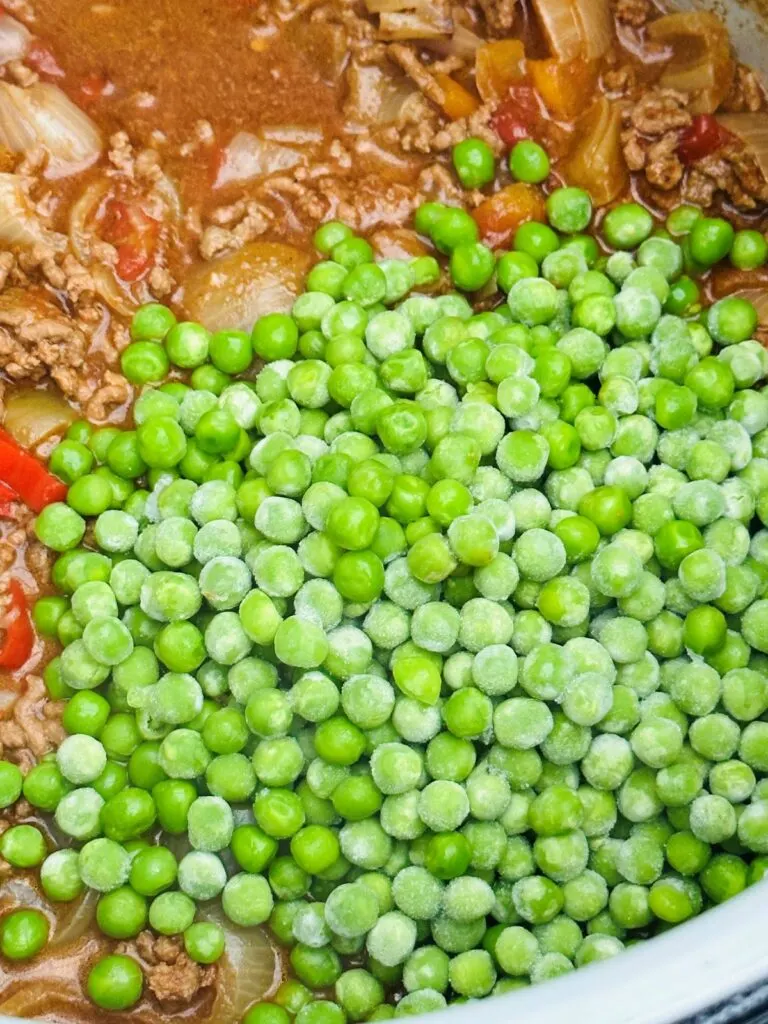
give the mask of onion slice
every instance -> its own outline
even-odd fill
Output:
[[[745,146],[754,157],[764,177],[768,180],[768,114],[761,112],[754,113],[744,112],[745,113],[717,114],[717,121],[728,131],[734,134]]]
[[[257,318],[268,313],[288,311],[300,290],[310,262],[309,254],[290,245],[274,242],[257,241],[247,245],[234,254],[214,260],[192,271],[184,284],[183,306],[190,317],[213,331],[229,328],[251,330]]]
[[[575,0],[581,25],[585,46],[584,56],[589,60],[598,59],[605,55],[613,43],[614,39],[614,29],[609,4],[604,0]]]
[[[5,402],[4,428],[21,447],[29,450],[34,449],[49,436],[63,433],[76,417],[75,412],[61,395],[48,390],[26,389],[10,393]]]
[[[601,58],[611,46],[614,36],[613,25],[608,0],[533,0],[534,8],[553,55],[559,60],[570,61],[581,57],[589,60]]]
[[[444,56],[455,55],[466,58],[472,58],[480,47],[484,46],[486,41],[476,34],[468,27],[460,22],[456,21],[452,32],[449,36],[431,40],[425,40],[425,44],[432,52],[436,52]]]
[[[291,169],[303,160],[300,152],[287,146],[263,139],[249,132],[238,132],[223,151],[223,159],[215,183],[216,188],[235,183],[245,183],[261,176]]]
[[[177,187],[167,174],[161,173],[153,183],[153,189],[156,194],[160,196],[166,209],[172,220],[180,222],[183,216],[183,207],[179,191]]]
[[[577,124],[575,134],[577,142],[574,149],[563,165],[563,171],[568,182],[588,190],[596,204],[604,205],[616,199],[624,190],[628,183],[628,172],[621,145],[621,114],[618,106],[603,96],[593,103]]]
[[[655,43],[665,44],[671,48],[671,57],[658,82],[662,87],[677,89],[691,94],[689,109],[693,114],[714,112],[729,93],[735,72],[728,32],[720,18],[711,12],[701,11],[688,11],[666,15],[650,22],[647,29],[648,38]]]
[[[404,40],[433,40],[449,37],[453,30],[453,20],[446,6],[434,0],[364,0],[368,13],[379,14],[379,38],[389,41]]]
[[[347,96],[344,109],[345,114],[349,119],[362,123],[374,124],[383,126],[394,122],[405,109],[409,100],[419,94],[412,82],[404,76],[392,73],[375,64],[365,65],[353,61],[347,71]]]
[[[102,150],[101,136],[94,122],[57,87],[47,83],[37,82],[26,90],[5,82],[0,82],[0,144],[13,152],[27,154],[41,146],[48,158],[44,174],[48,179],[56,179],[82,171],[98,159]]]
[[[82,938],[91,928],[95,919],[96,907],[99,896],[98,891],[87,889],[79,899],[66,906],[57,905],[56,916],[56,925],[49,944],[49,949],[57,949],[65,946]]]
[[[98,207],[108,192],[111,184],[105,179],[90,183],[72,205],[69,218],[69,236],[72,249],[78,260],[85,265],[89,265],[92,255],[92,247],[93,233],[90,227],[90,222],[95,217]]]
[[[0,64],[4,65],[10,61],[23,59],[27,52],[32,38],[31,34],[24,25],[4,12],[0,17]]]
[[[38,217],[24,188],[25,179],[18,175],[0,172],[0,241],[9,245],[33,245],[42,241],[60,251],[66,248],[66,238],[45,228]]]
[[[103,264],[95,264],[90,268],[97,292],[112,310],[123,316],[131,318],[141,300],[132,299],[130,295],[120,287],[112,268]]]
[[[216,995],[210,1018],[214,1022],[242,1020],[251,1006],[267,997],[280,984],[281,974],[279,958],[267,938],[265,931],[259,928],[241,928],[232,924],[224,914],[219,904],[210,903],[200,914],[204,919],[219,924],[224,931],[226,953],[219,966],[219,974],[216,984]]]

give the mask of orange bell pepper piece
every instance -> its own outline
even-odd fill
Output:
[[[526,74],[524,45],[520,39],[511,39],[490,42],[478,48],[475,57],[475,78],[478,90],[484,102],[491,103],[498,103],[507,97],[510,87],[525,79]]]
[[[439,73],[434,78],[442,90],[444,95],[442,106],[445,113],[453,121],[470,115],[476,111],[480,105],[479,100],[447,74]]]
[[[592,94],[596,86],[598,74],[596,62],[579,58],[566,62],[553,59],[529,60],[527,64],[529,73],[536,89],[550,113],[556,119],[570,120],[575,117],[583,110],[585,97]]]
[[[538,188],[530,184],[517,182],[502,189],[481,203],[474,211],[474,217],[483,239],[492,246],[506,245],[512,238],[520,225],[531,220],[545,220],[546,212],[544,197]]]

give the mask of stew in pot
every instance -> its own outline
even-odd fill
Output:
[[[329,1024],[407,1016],[543,981],[617,953],[759,882],[768,862],[768,402],[760,389],[768,371],[762,333],[768,323],[768,114],[760,77],[741,62],[718,15],[666,12],[649,0],[64,0],[2,0],[0,29],[0,1014],[60,1022],[188,1020],[191,1024]]]

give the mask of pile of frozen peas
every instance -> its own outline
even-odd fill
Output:
[[[593,213],[587,193],[567,187],[548,197],[549,224],[526,223],[503,256],[482,245],[468,213],[429,202],[417,212],[416,228],[447,255],[454,284],[496,307],[476,314],[465,295],[438,288],[442,271],[434,257],[375,261],[370,245],[337,221],[320,227],[314,241],[321,254],[290,314],[265,315],[250,334],[207,331],[154,304],[137,311],[122,369],[139,390],[131,431],[74,424],[49,464],[70,486],[68,501],[47,507],[36,522],[37,537],[56,552],[56,595],[38,601],[35,625],[64,646],[45,672],[50,695],[65,700],[66,741],[24,778],[14,764],[0,762],[0,808],[21,797],[52,815],[72,845],[50,853],[34,826],[15,826],[0,838],[0,854],[17,868],[37,868],[50,901],[76,900],[86,887],[99,891],[97,925],[117,941],[147,928],[181,936],[192,959],[211,964],[225,951],[223,929],[197,917],[197,905],[220,897],[225,915],[240,927],[268,926],[289,952],[293,978],[246,1016],[247,1024],[339,1024],[408,1015],[546,980],[609,956],[732,896],[763,876],[768,859],[768,397],[759,390],[768,368],[751,304],[733,296],[702,310],[693,272],[726,256],[734,236],[694,211],[675,211],[665,232],[632,203],[611,211],[601,227],[614,252],[605,257],[586,231]],[[141,968],[129,957],[112,955],[92,968],[87,991],[104,1009],[127,1009],[142,995]],[[46,919],[23,910],[5,920],[0,947],[11,959],[35,955],[47,941]],[[189,841],[183,856],[146,839],[157,829]],[[161,384],[173,366],[187,376]]]

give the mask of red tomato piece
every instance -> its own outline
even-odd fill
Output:
[[[693,117],[691,124],[681,132],[677,149],[680,158],[685,164],[689,164],[708,156],[715,152],[728,142],[733,140],[733,135],[719,123],[713,114],[698,114]]]
[[[4,519],[13,520],[16,518],[16,507],[20,500],[19,497],[14,490],[4,483],[0,482],[0,518]]]
[[[103,74],[93,73],[85,77],[80,84],[79,89],[83,102],[93,102],[105,96],[110,95],[114,92],[114,84]]]
[[[118,275],[123,281],[132,282],[142,277],[148,271],[151,261],[151,255],[131,242],[118,246],[116,268]]]
[[[108,204],[102,228],[103,237],[117,247],[117,257],[116,270],[121,279],[129,282],[136,281],[146,273],[151,265],[160,225],[158,221],[149,216],[136,204],[131,204],[121,200],[113,199]]]
[[[508,96],[495,111],[491,122],[494,129],[505,144],[510,147],[522,139],[530,138],[541,114],[535,90],[528,84],[522,83],[510,87]]]

